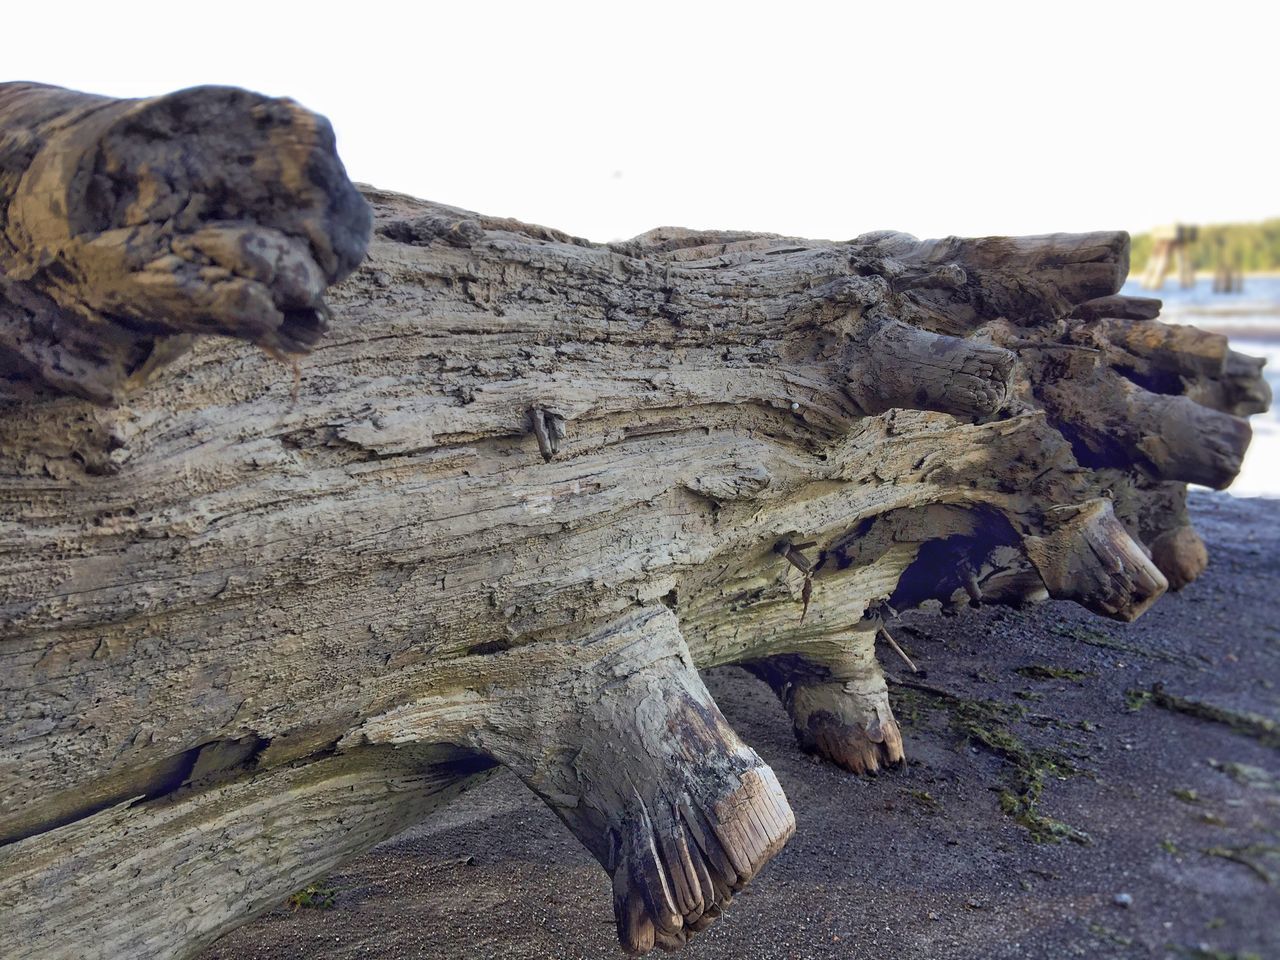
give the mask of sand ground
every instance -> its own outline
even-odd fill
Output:
[[[885,660],[893,676],[930,688],[893,686],[910,758],[906,769],[868,780],[813,760],[796,749],[787,721],[767,687],[734,667],[711,672],[708,683],[732,725],[774,768],[797,814],[797,835],[721,919],[686,949],[689,960],[824,958],[967,960],[1010,958],[1280,958],[1280,656],[1280,503],[1204,494],[1194,498],[1195,520],[1213,555],[1203,579],[1162,601],[1134,625],[1113,624],[1057,602],[1025,611],[984,607],[955,617],[910,615],[895,633],[925,673],[915,676]],[[553,815],[513,777],[504,772],[429,820],[352,862],[321,885],[335,893],[332,909],[276,910],[218,942],[207,960],[345,960],[349,958],[617,958],[607,878]],[[1179,696],[1233,712],[1214,719],[1192,715]],[[1146,695],[1158,683],[1173,700]],[[1038,781],[1044,789],[1028,810]],[[1034,841],[1056,832],[1067,839]]]

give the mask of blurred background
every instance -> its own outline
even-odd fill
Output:
[[[1274,390],[1280,385],[1280,194],[1275,187],[1275,46],[1280,8],[1254,3],[944,3],[880,4],[713,2],[400,4],[220,2],[212,5],[64,1],[55,7],[32,4],[6,7],[4,79],[34,80],[119,96],[149,95],[200,83],[227,83],[294,98],[331,119],[353,179],[490,214],[515,216],[601,241],[625,238],[659,225],[748,229],[811,237],[846,238],[884,227],[924,236],[1014,234],[1125,228],[1135,235],[1133,272],[1125,292],[1163,297],[1167,319],[1223,331],[1240,350],[1267,356]],[[1280,422],[1274,412],[1254,418],[1255,441],[1234,494],[1280,496]]]
[[[1264,369],[1274,397],[1280,397],[1280,217],[1255,222],[1199,224],[1168,224],[1133,236],[1130,276],[1122,292],[1136,296],[1158,297],[1164,303],[1160,319],[1168,323],[1185,323],[1226,335],[1234,349],[1268,360]],[[1280,497],[1280,417],[1274,404],[1271,410],[1251,419],[1254,436],[1241,471],[1229,491],[1238,496]]]

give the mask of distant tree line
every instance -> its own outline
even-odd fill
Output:
[[[1198,240],[1190,247],[1195,270],[1213,271],[1221,251],[1227,255],[1235,268],[1247,272],[1280,271],[1280,217],[1254,223],[1208,225],[1199,227]],[[1131,272],[1138,273],[1144,269],[1152,251],[1152,236],[1148,233],[1132,235]]]

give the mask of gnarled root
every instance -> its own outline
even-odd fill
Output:
[[[903,740],[889,703],[886,684],[874,651],[875,632],[873,628],[841,638],[842,657],[815,653],[779,655],[747,664],[750,670],[770,684],[792,718],[798,743],[804,748],[856,774],[873,774],[904,761]]]
[[[1171,589],[1179,590],[1199,577],[1208,564],[1208,554],[1204,542],[1190,525],[1183,525],[1165,531],[1150,543],[1152,561],[1168,581]]]
[[[614,904],[620,942],[629,952],[642,953],[656,946],[675,948],[709,924],[794,832],[794,818],[774,773],[730,728],[701,681],[671,613],[660,606],[629,615],[583,640],[574,668],[526,680],[510,698],[499,696],[483,727],[470,733],[470,744],[514,769],[552,808],[613,877]],[[509,711],[512,702],[521,704],[518,714]]]
[[[1169,586],[1166,578],[1115,516],[1110,501],[1096,498],[1081,505],[1051,508],[1045,518],[1053,531],[1043,536],[1029,536],[1024,539],[1024,546],[1052,598],[1073,600],[1096,613],[1118,620],[1131,621],[1148,608]]]

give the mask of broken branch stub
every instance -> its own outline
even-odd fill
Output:
[[[838,647],[840,658],[826,661],[816,647],[803,654],[780,655],[748,664],[749,669],[773,688],[793,722],[797,740],[802,747],[856,774],[873,774],[904,761],[902,737],[890,706],[884,676],[874,653],[875,630],[853,634]]]
[[[1008,350],[959,337],[937,335],[897,321],[869,324],[858,330],[852,341],[857,358],[851,365],[849,391],[862,410],[872,415],[896,408],[936,411],[962,417],[980,417],[995,414],[1007,398],[1014,357]]]
[[[0,84],[0,354],[2,375],[100,402],[118,401],[132,378],[149,376],[155,366],[186,346],[184,335],[219,334],[247,339],[276,354],[300,353],[315,344],[328,325],[324,288],[351,274],[366,252],[371,222],[368,206],[347,179],[328,122],[292,103],[225,87],[200,87],[146,100],[113,100],[35,84]]]
[[[1245,418],[1268,400],[1258,364],[1210,336],[1163,327],[1150,304],[1117,297],[1129,256],[1124,233],[924,241],[888,232],[837,242],[666,227],[611,245],[346,183],[325,124],[290,103],[212,87],[144,101],[113,101],[28,85],[0,86],[0,405],[0,552],[0,940],[22,957],[185,957],[507,764],[544,799],[612,875],[619,939],[628,950],[677,946],[714,919],[794,828],[774,775],[732,732],[695,669],[745,663],[778,693],[802,746],[860,774],[900,763],[906,751],[874,649],[883,611],[1062,598],[1124,620],[1197,575],[1205,562],[1185,509],[1185,481],[1230,482],[1249,437]],[[256,346],[301,357],[296,383]],[[912,663],[940,653],[913,642]]]
[[[1046,518],[1050,526],[1043,536],[1030,536],[1024,541],[1028,555],[1052,597],[1074,601],[1099,614],[1123,621],[1133,621],[1169,588],[1166,578],[1115,516],[1110,501],[1098,499],[1079,506],[1053,507]]]

